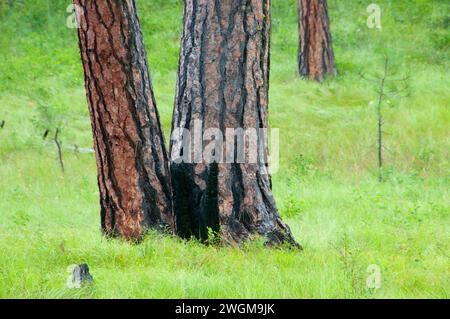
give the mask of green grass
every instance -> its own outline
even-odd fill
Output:
[[[280,129],[281,168],[273,177],[273,188],[281,213],[304,248],[303,252],[264,248],[260,242],[249,243],[240,248],[204,246],[195,241],[188,242],[151,233],[140,246],[102,238],[99,229],[99,212],[94,155],[64,151],[66,173],[61,174],[54,143],[41,140],[44,129],[61,126],[64,146],[91,147],[92,139],[75,31],[65,27],[67,1],[51,1],[51,15],[48,21],[47,1],[18,1],[9,9],[0,1],[0,119],[7,123],[0,131],[0,298],[259,298],[450,298],[450,222],[448,165],[449,129],[449,5],[442,1],[378,1],[382,9],[382,32],[366,28],[366,8],[372,1],[329,1],[336,55],[340,76],[320,84],[298,79],[296,73],[296,10],[294,0],[274,0],[270,97],[270,124]],[[167,139],[169,133],[175,86],[181,22],[181,2],[172,0],[139,1],[138,6],[149,56],[152,79]],[[357,74],[377,75],[381,73],[384,55],[388,55],[398,76],[409,75],[409,97],[393,99],[386,110],[386,182],[377,183],[375,154],[376,128],[375,110],[367,105],[376,98],[375,87]],[[88,262],[95,280],[92,286],[73,290],[66,288],[67,268],[70,264]],[[366,288],[367,268],[374,263],[381,270],[382,286],[376,290]]]

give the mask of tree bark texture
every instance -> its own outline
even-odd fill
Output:
[[[210,128],[218,128],[225,137],[225,128],[268,128],[269,43],[270,37],[270,0],[184,0],[183,27],[176,94],[172,125],[171,150],[171,168],[173,184],[174,204],[178,233],[184,237],[195,236],[205,240],[208,236],[208,229],[219,232],[225,241],[234,243],[253,238],[257,234],[265,236],[270,244],[286,242],[296,245],[289,228],[281,219],[272,194],[270,178],[267,165],[261,160],[267,150],[267,137],[258,133],[258,163],[234,163],[215,162],[208,164],[204,160],[197,163],[177,162],[173,160],[188,150],[183,149],[182,137],[175,129],[187,129],[195,134],[195,121],[201,121],[201,133]],[[196,157],[193,146],[192,157]]]
[[[76,6],[79,25],[78,31],[79,43],[85,76],[85,84],[91,118],[98,172],[101,212],[101,227],[106,236],[118,236],[132,240],[139,240],[147,228],[157,228],[165,224],[174,229],[174,220],[171,207],[171,190],[166,149],[151,84],[148,68],[146,54],[134,0],[73,0]]]
[[[332,43],[332,39],[330,31],[330,25],[326,0],[298,0],[299,32],[299,45],[298,62],[300,76],[309,78],[315,80],[321,81],[327,76],[332,76],[337,74]]]

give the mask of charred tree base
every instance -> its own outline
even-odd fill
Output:
[[[265,244],[268,247],[279,247],[285,245],[294,248],[302,250],[302,246],[297,242],[295,240],[289,228],[284,224],[280,218],[277,218],[275,226],[268,228],[261,228],[247,229],[244,225],[234,222],[231,223],[226,226],[226,230],[221,230],[220,232],[222,240],[227,243],[232,245],[254,240],[260,237],[264,238]]]
[[[217,200],[217,165],[211,165],[204,173],[206,179],[211,187],[203,192],[196,186],[195,179],[195,166],[192,164],[173,164],[171,166],[171,172],[174,190],[173,203],[174,207],[177,233],[180,237],[187,239],[193,237],[204,241],[208,240],[209,233],[212,231],[218,233],[220,229],[219,222]]]
[[[178,164],[172,163],[171,169],[174,191],[173,203],[176,214],[177,227],[177,234],[181,237],[187,239],[194,237],[203,242],[209,242],[211,235],[219,235],[221,242],[231,245],[235,245],[261,237],[265,238],[266,244],[269,247],[288,245],[294,248],[302,249],[301,245],[296,242],[288,226],[284,223],[276,210],[262,202],[258,202],[251,205],[254,209],[239,211],[239,216],[221,214],[223,202],[220,195],[219,178],[219,164],[210,164],[201,176],[195,175],[195,164]],[[199,177],[207,182],[203,191],[198,185]]]
[[[220,233],[222,237],[222,240],[230,244],[236,244],[256,239],[260,237],[264,238],[265,244],[268,247],[277,247],[285,245],[295,248],[302,249],[302,247],[294,238],[289,228],[282,220],[279,216],[268,216],[261,221],[261,225],[254,226],[250,226],[244,222],[233,219],[229,219],[229,221],[221,224],[221,228]]]

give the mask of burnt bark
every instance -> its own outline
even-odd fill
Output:
[[[269,47],[270,35],[270,0],[184,0],[183,27],[176,94],[172,125],[171,150],[171,166],[174,210],[176,215],[178,233],[183,237],[195,236],[206,240],[210,229],[219,233],[226,242],[234,243],[253,238],[257,235],[265,236],[269,244],[289,243],[298,247],[289,228],[280,218],[271,189],[271,182],[266,161],[267,136],[258,129],[268,127]],[[201,135],[211,128],[218,129],[222,136],[226,136],[226,130],[239,128],[257,130],[257,148],[245,150],[245,156],[257,155],[257,162],[246,161],[242,163],[235,160],[230,162],[222,160],[207,161],[198,154],[198,144],[203,151],[206,143],[202,138],[196,146],[196,133]],[[227,152],[236,152],[239,143],[233,138],[234,151],[229,151],[223,143],[218,152],[224,157]],[[181,129],[188,129],[194,139],[185,143]],[[179,159],[190,153],[191,160]]]
[[[333,76],[337,74],[330,30],[330,24],[326,0],[298,0],[299,32],[299,41],[298,64],[299,72],[300,76],[316,80],[321,81],[327,76]]]
[[[100,194],[101,218],[101,228],[106,236],[117,236],[132,240],[139,240],[147,228],[174,227],[174,220],[171,207],[171,189],[167,155],[157,109],[152,89],[145,49],[134,0],[117,1],[113,0],[74,0],[79,26],[78,31],[80,48],[85,77],[85,84],[91,118],[98,172],[98,183]]]

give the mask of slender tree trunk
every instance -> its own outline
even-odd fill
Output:
[[[270,0],[184,0],[183,29],[173,121],[171,144],[171,167],[174,189],[174,208],[177,218],[177,230],[182,237],[195,236],[205,240],[208,236],[208,229],[219,232],[224,240],[231,242],[239,242],[253,237],[257,234],[265,236],[271,244],[286,242],[296,245],[288,226],[281,220],[272,194],[270,178],[267,165],[264,160],[267,150],[267,136],[256,129],[267,128],[269,64]],[[225,137],[227,129],[251,129],[257,131],[257,148],[246,149],[244,155],[251,156],[256,152],[257,162],[238,162],[235,157],[238,147],[237,139],[230,138],[233,150],[226,148],[216,139],[222,147],[214,148],[215,161],[206,161],[202,156],[201,151],[205,145],[202,136],[211,129],[217,129]],[[189,130],[194,139],[193,143],[184,141],[183,129]],[[224,153],[235,159],[224,162]],[[188,152],[192,162],[186,160]]]
[[[299,71],[300,76],[309,78],[315,80],[322,81],[324,77],[337,74],[332,43],[327,5],[326,0],[298,0],[299,30],[299,51],[298,55]]]
[[[117,1],[113,0],[74,0],[78,13],[79,27],[78,31],[81,54],[85,75],[85,83],[92,124],[94,143],[97,161],[101,211],[101,226],[104,233],[109,236],[117,236],[134,240],[141,238],[146,228],[167,225],[173,228],[174,224],[171,207],[171,194],[167,155],[151,84],[144,45],[134,0]]]
[[[383,118],[382,109],[383,99],[385,95],[385,90],[386,80],[388,73],[389,60],[386,57],[384,67],[384,73],[380,83],[379,96],[377,107],[377,114],[378,122],[377,120],[378,128],[378,147],[377,152],[378,158],[378,162],[379,182],[383,182],[383,123]]]

